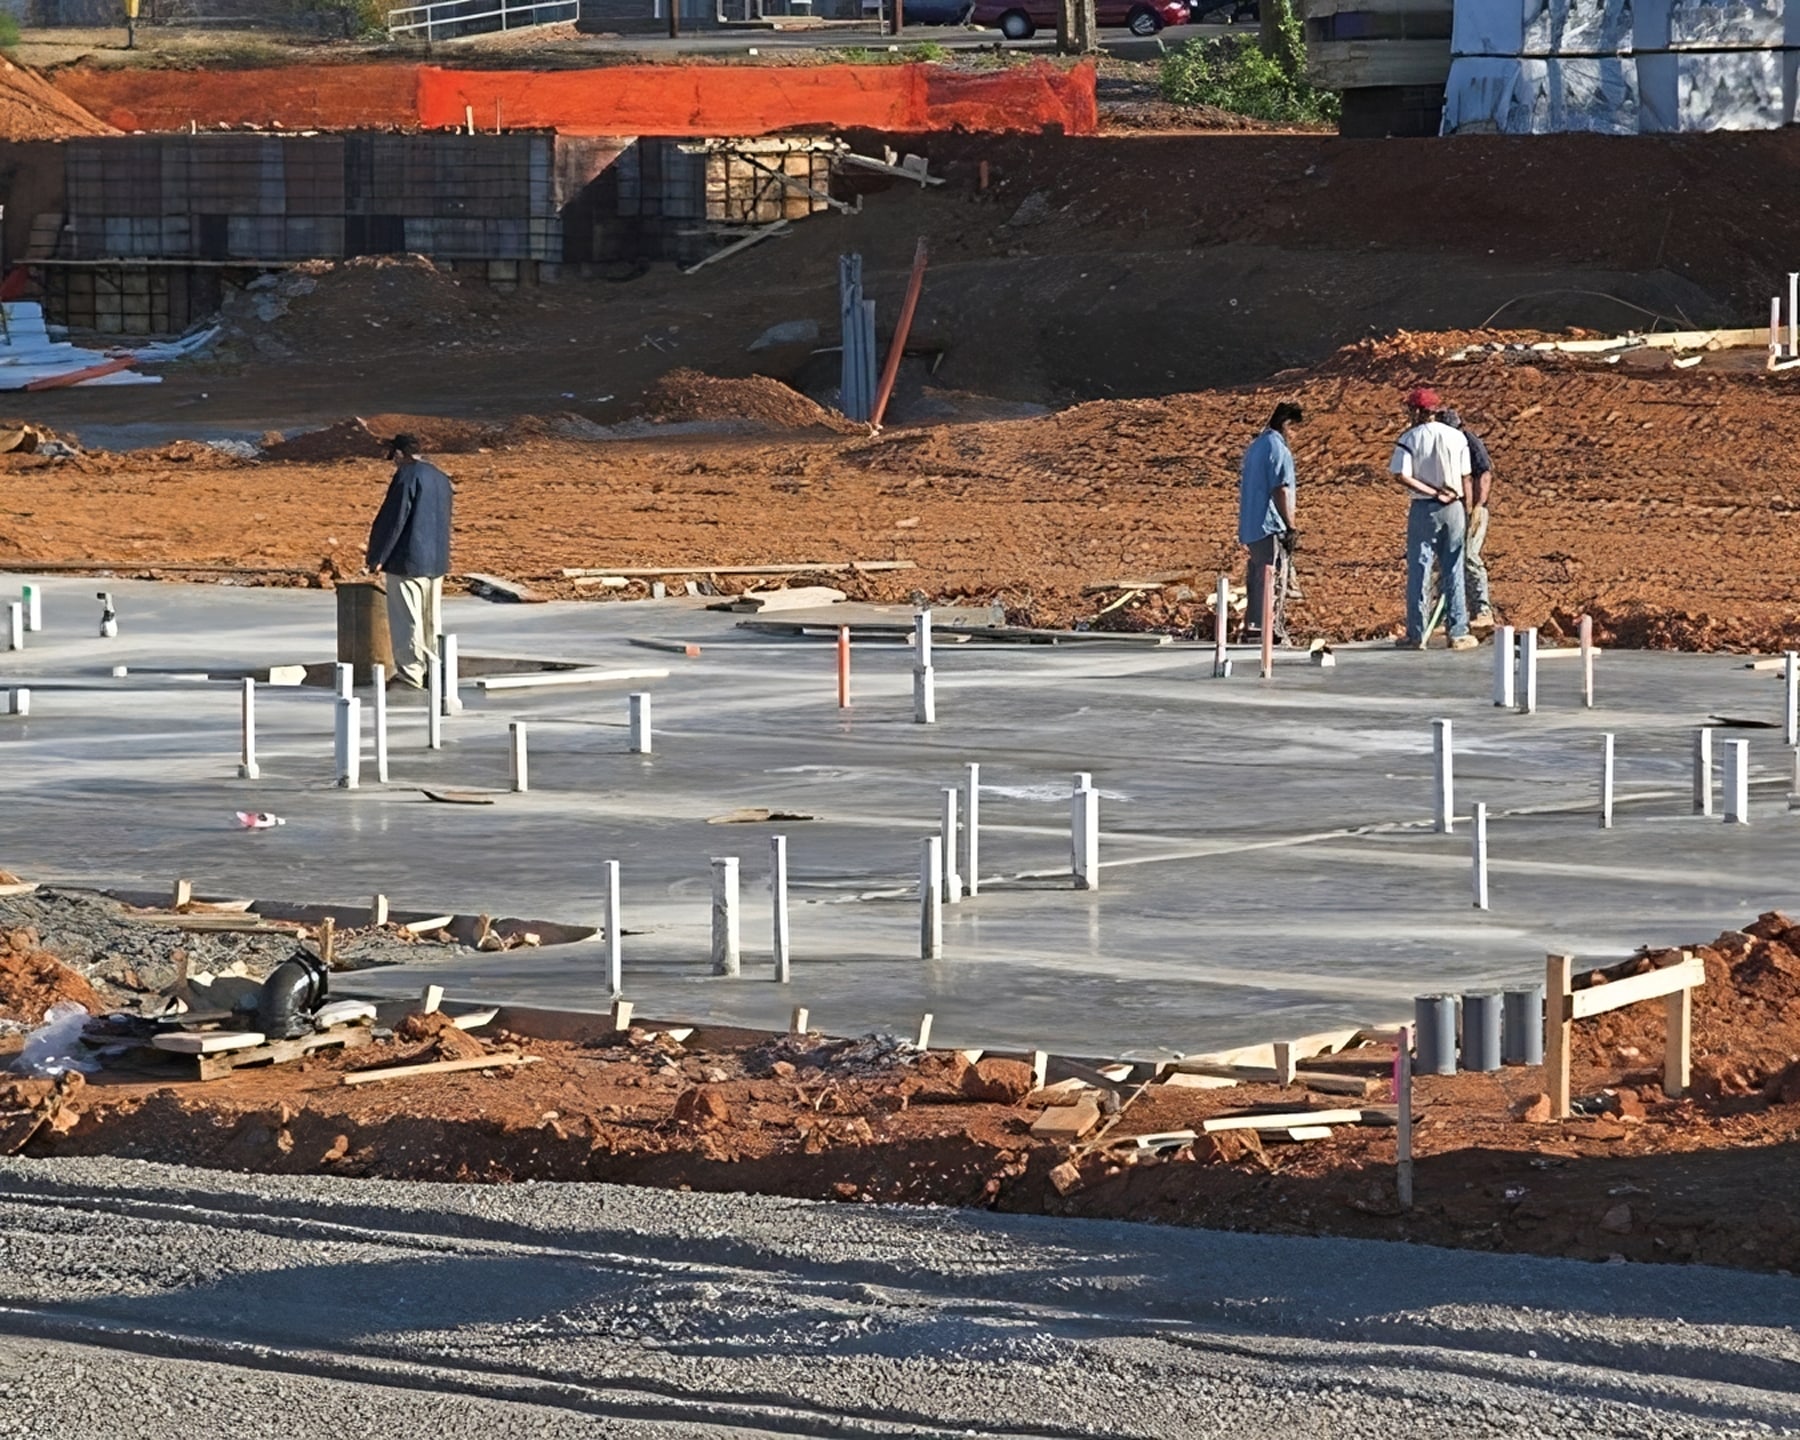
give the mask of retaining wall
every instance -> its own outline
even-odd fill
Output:
[[[471,110],[479,129],[551,129],[577,135],[753,136],[791,129],[866,129],[913,133],[959,129],[990,132],[1059,130],[1069,134],[1093,134],[1097,128],[1094,69],[1088,64],[1064,69],[1045,63],[992,74],[960,73],[929,64],[763,68],[743,66],[617,66],[578,71],[465,71],[400,64],[268,68],[248,71],[169,71],[72,67],[51,77],[63,93],[120,130],[169,131],[223,124],[296,129],[434,129],[461,126]]]

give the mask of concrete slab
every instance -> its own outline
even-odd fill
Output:
[[[446,617],[466,651],[642,668],[635,640],[679,633],[704,647],[654,682],[484,694],[469,687],[440,752],[426,750],[424,705],[400,691],[390,697],[393,784],[334,789],[330,693],[265,687],[258,695],[259,780],[238,780],[238,686],[182,676],[333,658],[335,602],[329,593],[56,578],[45,579],[45,630],[0,660],[0,686],[30,684],[32,715],[0,718],[0,865],[39,880],[163,889],[179,873],[203,891],[350,903],[383,892],[398,910],[532,915],[589,925],[601,919],[604,860],[621,864],[625,992],[643,1016],[782,1028],[798,1003],[827,1031],[910,1030],[931,1011],[938,1043],[1148,1057],[1246,1044],[1408,1014],[1412,994],[1538,978],[1548,949],[1598,960],[1645,942],[1691,941],[1798,899],[1800,816],[1789,815],[1780,676],[1744,670],[1742,657],[1609,653],[1600,659],[1597,708],[1581,708],[1579,662],[1545,661],[1533,717],[1491,706],[1491,655],[1344,648],[1330,670],[1282,655],[1273,680],[1211,678],[1211,645],[1144,650],[941,647],[936,725],[912,723],[910,652],[896,645],[857,648],[849,712],[836,708],[834,646],[749,634],[699,600],[514,606],[451,598]],[[355,977],[359,992],[405,995],[437,982],[455,997],[603,1008],[608,999],[602,943],[491,954],[464,951]],[[946,908],[944,958],[918,959],[918,848],[970,760],[982,765],[982,894]],[[1750,743],[1753,823],[1744,828],[1689,814],[1690,730],[1718,713],[1775,724],[1729,733]],[[743,862],[743,975],[709,974],[710,857]],[[1068,794],[1074,773],[1090,772],[1101,795],[1101,889],[1077,893],[1069,876]],[[788,835],[793,982],[773,984],[768,839]],[[1431,724],[1455,721],[1457,830],[1432,834]],[[1491,910],[1470,907],[1467,814],[1476,800],[1489,806]],[[627,689],[655,692],[654,754],[628,754]],[[532,790],[506,794],[512,720],[531,724]],[[1598,827],[1601,733],[1617,735],[1616,824]],[[707,823],[740,807],[813,815],[778,825]],[[436,805],[416,787],[492,792],[492,806]],[[99,588],[118,602],[120,637],[97,636]],[[283,828],[243,832],[236,810],[282,814]]]

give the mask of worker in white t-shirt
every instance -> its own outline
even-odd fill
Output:
[[[1420,386],[1408,394],[1405,403],[1412,425],[1397,439],[1389,469],[1410,493],[1407,536],[1406,634],[1396,645],[1406,649],[1424,649],[1430,617],[1426,611],[1427,581],[1435,564],[1447,609],[1446,618],[1451,650],[1474,649],[1478,642],[1470,635],[1464,581],[1465,510],[1462,497],[1471,471],[1470,449],[1462,432],[1435,419],[1443,404],[1435,391]]]

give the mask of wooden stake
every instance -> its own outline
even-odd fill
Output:
[[[335,950],[335,920],[328,915],[321,923],[318,930],[319,959],[328,971],[333,967]]]
[[[1397,1170],[1396,1179],[1398,1203],[1403,1211],[1412,1209],[1413,1198],[1412,1109],[1413,1103],[1412,1026],[1401,1026],[1397,1043],[1395,1067],[1395,1097],[1397,1105]]]
[[[918,1029],[916,1041],[916,1047],[922,1051],[928,1049],[933,1022],[933,1013],[927,1012],[922,1017]]]
[[[1687,1090],[1690,1080],[1691,1035],[1692,1027],[1691,1005],[1692,989],[1683,988],[1666,996],[1666,1036],[1663,1089],[1669,1098],[1679,1097]]]
[[[613,1032],[624,1033],[630,1029],[634,1007],[632,1002],[620,999],[614,1001],[611,1010]]]
[[[370,910],[369,924],[371,928],[381,928],[388,923],[389,911],[388,898],[383,894],[377,893],[372,900]]]
[[[1567,1118],[1571,1112],[1571,1075],[1570,1052],[1572,1036],[1571,1004],[1572,956],[1551,954],[1546,960],[1545,1027],[1546,1083],[1553,1118]]]
[[[444,994],[443,987],[435,984],[425,986],[421,996],[420,1007],[420,1013],[425,1014],[436,1013],[440,1008]]]
[[[192,886],[190,881],[186,879],[177,879],[173,884],[171,903],[170,908],[178,913],[186,911],[192,902]]]
[[[805,1007],[795,1006],[792,1011],[790,1019],[790,1034],[801,1035],[808,1033],[809,1027],[809,1010]]]
[[[1297,1068],[1293,1042],[1276,1042],[1272,1045],[1276,1083],[1285,1086],[1293,1085]]]

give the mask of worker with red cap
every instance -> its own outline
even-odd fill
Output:
[[[1404,403],[1412,424],[1397,440],[1388,468],[1410,494],[1407,539],[1406,634],[1397,644],[1404,649],[1424,649],[1435,616],[1426,614],[1428,580],[1435,565],[1439,591],[1445,602],[1450,649],[1474,649],[1478,643],[1470,633],[1464,581],[1465,516],[1464,497],[1471,472],[1471,453],[1464,433],[1436,419],[1443,402],[1433,389],[1418,386],[1407,395]]]

